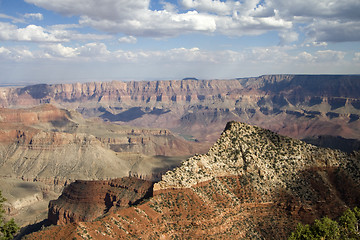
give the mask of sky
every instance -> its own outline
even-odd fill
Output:
[[[238,1],[210,0],[0,0],[0,85],[12,84],[16,85],[42,83],[64,83],[121,80],[167,80],[194,77],[200,79],[224,79],[257,76],[268,74],[360,74],[360,0],[242,0]]]

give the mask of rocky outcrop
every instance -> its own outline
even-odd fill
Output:
[[[139,203],[143,200],[152,196],[152,189],[153,183],[150,181],[143,180],[132,177],[123,178],[104,181],[83,181],[77,180],[66,187],[63,191],[61,195],[57,200],[53,200],[49,202],[48,220],[52,223],[58,225],[75,222],[90,221],[110,211],[114,211],[114,208],[124,208]]]
[[[247,174],[251,174],[259,177],[259,182],[263,191],[269,191],[264,184],[267,183],[269,188],[277,187],[283,187],[292,182],[294,177],[291,173],[297,174],[300,171],[305,171],[313,167],[324,168],[338,168],[340,165],[340,160],[349,158],[345,153],[328,149],[320,148],[305,143],[301,141],[278,135],[270,131],[242,123],[229,122],[219,140],[210,149],[208,153],[204,155],[198,155],[190,158],[179,167],[172,171],[168,172],[162,176],[162,181],[154,185],[154,191],[176,188],[188,188],[217,177],[232,176],[241,176]]]
[[[348,154],[335,150],[319,148],[303,142],[279,135],[264,129],[237,122],[229,122],[218,140],[207,154],[192,156],[180,166],[162,176],[162,180],[154,185],[154,196],[142,204],[116,211],[96,221],[69,226],[55,227],[32,235],[28,239],[44,239],[55,232],[61,232],[61,236],[89,238],[100,238],[105,235],[110,239],[134,238],[161,239],[181,238],[244,239],[286,239],[298,222],[309,223],[325,215],[332,218],[338,217],[346,208],[355,206],[360,200],[360,153]]]

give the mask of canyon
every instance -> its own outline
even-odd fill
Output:
[[[300,139],[322,135],[340,136],[344,138],[359,139],[360,93],[360,76],[356,75],[263,75],[265,76],[222,80],[199,80],[193,79],[161,81],[137,81],[123,82],[119,81],[65,84],[44,84],[12,88],[0,88],[0,106],[8,108],[26,107],[49,103],[61,108],[76,110],[86,117],[98,117],[106,121],[132,126],[168,129],[190,140],[195,140],[206,143],[209,148],[219,136],[225,123],[232,120],[240,121],[270,129],[278,133]]]
[[[186,160],[178,167],[165,173],[160,181],[154,184],[152,196],[133,206],[118,208],[91,222],[75,221],[71,223],[48,227],[44,230],[27,236],[26,239],[47,239],[56,233],[57,238],[88,239],[172,239],[205,238],[228,239],[286,239],[298,222],[309,223],[324,215],[334,218],[339,217],[346,208],[356,206],[360,199],[360,152],[349,154],[336,150],[321,148],[257,127],[238,122],[229,122],[218,140],[206,154],[198,154]]]
[[[6,108],[0,109],[0,179],[4,196],[9,200],[6,204],[6,210],[9,216],[14,218],[22,226],[43,220],[47,215],[47,205],[49,200],[57,198],[64,187],[76,180],[91,180],[110,179],[128,176],[135,176],[150,180],[158,179],[163,172],[178,165],[187,157],[205,148],[199,143],[190,143],[176,136],[166,129],[150,129],[116,125],[97,119],[85,119],[77,112],[58,108],[52,105],[47,104],[28,108],[10,109]]]
[[[113,187],[111,181],[125,181],[126,177],[133,179],[129,184],[139,181],[155,182],[153,197],[146,196],[142,201],[176,202],[174,195],[191,203],[189,207],[196,215],[190,222],[198,230],[206,219],[203,214],[216,218],[216,213],[227,217],[229,206],[240,206],[238,200],[224,200],[230,196],[236,196],[242,201],[250,196],[265,195],[267,199],[250,201],[246,206],[249,214],[260,206],[268,206],[262,210],[266,219],[275,217],[268,212],[274,211],[280,214],[291,214],[290,218],[278,217],[279,223],[289,222],[281,236],[285,236],[297,221],[309,222],[325,213],[335,217],[346,206],[352,206],[357,193],[349,193],[338,185],[340,180],[357,190],[357,186],[353,181],[358,176],[349,175],[347,167],[336,162],[341,159],[347,162],[356,161],[360,144],[360,75],[288,75],[284,74],[222,80],[203,80],[192,79],[160,81],[99,82],[64,84],[41,84],[22,87],[0,87],[0,179],[3,193],[9,201],[5,207],[9,217],[14,217],[21,226],[39,222],[47,217],[55,224],[71,223],[93,219],[104,213],[111,214],[115,211],[130,213],[134,216],[143,208],[151,208],[148,203],[121,205],[113,201],[113,207],[104,202],[104,194],[113,192],[115,197],[123,194],[124,188],[118,189]],[[251,162],[269,159],[263,155],[271,150],[261,144],[266,140],[249,138],[245,146],[224,155],[216,152],[227,152],[227,145],[215,150],[224,134],[223,128],[230,121],[239,121],[246,125],[235,128],[240,132],[254,125],[272,131],[256,129],[251,130],[254,137],[260,130],[267,133],[260,136],[266,139],[270,136],[300,147],[296,148],[282,143],[276,153],[268,153],[278,162],[265,164]],[[84,189],[88,189],[98,196],[91,211],[82,206],[74,207],[69,199],[80,197]],[[183,228],[191,228],[185,224],[172,236],[164,219],[159,226],[146,222],[145,228],[150,226],[161,229],[164,237],[179,236],[191,236]],[[292,196],[297,191],[287,187],[295,178],[306,182],[296,190],[310,191],[319,202],[307,203],[311,196]],[[266,231],[274,232],[267,235],[260,229],[235,234],[244,238],[249,234],[267,238],[283,225],[270,225]],[[183,217],[165,216],[151,210],[148,214],[173,221],[172,229],[178,221],[190,223]],[[263,187],[244,184],[249,178],[249,174],[263,176],[255,180],[267,185]],[[314,145],[340,149],[349,153],[317,148],[287,137],[303,140]],[[310,161],[306,167],[284,163],[292,159]],[[329,205],[321,206],[320,202],[327,202],[332,198],[339,206],[332,213]],[[217,229],[219,236],[226,238],[221,229],[225,227],[208,222],[204,226]],[[163,210],[167,213],[182,215],[186,208],[176,205],[175,210]],[[283,178],[285,171],[294,171],[301,174],[293,179]],[[245,228],[256,227],[263,223],[247,219],[250,223]],[[202,213],[198,208],[203,208],[204,203],[212,207],[210,212]],[[319,192],[316,185],[328,188],[330,193]],[[53,213],[50,218],[46,207],[50,200]],[[232,214],[230,219],[244,219],[243,215]],[[214,210],[216,205],[225,205],[226,209]],[[213,157],[223,163],[219,166],[212,161]],[[265,184],[264,179],[271,182],[277,189]],[[215,197],[206,191],[218,191]],[[52,201],[59,197],[65,186],[66,190],[57,201]],[[255,143],[262,148],[249,148]],[[249,159],[243,156],[250,151]],[[271,166],[278,170],[266,170]],[[202,175],[192,172],[201,170]],[[237,138],[245,139],[238,134],[233,141]],[[278,159],[279,155],[288,157]],[[354,169],[359,167],[351,163]]]

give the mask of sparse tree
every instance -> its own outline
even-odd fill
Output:
[[[352,211],[351,209],[347,209],[344,213],[339,219],[339,223],[341,227],[341,234],[344,239],[360,239],[359,224],[360,218],[357,218],[356,213],[360,213],[359,212],[357,208]]]
[[[315,220],[314,225],[304,225],[300,223],[297,226],[294,232],[291,233],[289,240],[335,240],[339,239],[356,240],[360,240],[360,209],[356,207],[352,210],[348,208],[338,220],[338,222],[325,217],[320,220]]]
[[[14,221],[14,219],[10,219],[12,220],[6,222],[3,215],[4,214],[3,203],[7,200],[2,196],[2,192],[0,190],[0,240],[8,240],[13,239],[14,236],[17,232],[19,228]]]

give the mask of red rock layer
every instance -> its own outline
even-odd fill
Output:
[[[85,238],[89,236],[95,239],[169,239],[173,238],[188,239],[210,238],[221,239],[286,239],[298,222],[310,223],[315,219],[323,216],[338,217],[347,206],[354,206],[360,199],[360,190],[358,184],[348,179],[346,175],[334,169],[314,169],[302,173],[302,177],[310,186],[308,190],[314,193],[311,199],[303,199],[296,194],[279,189],[273,196],[262,196],[251,185],[251,179],[239,176],[215,178],[192,188],[170,189],[158,192],[147,202],[137,206],[115,211],[97,221],[84,223],[79,223],[75,225],[55,226],[51,227],[47,230],[33,234],[27,239],[46,239],[56,233],[56,239],[63,239],[68,236]],[[347,184],[340,186],[340,182]],[[343,189],[353,189],[348,191]]]
[[[104,214],[113,208],[122,208],[131,206],[152,195],[152,182],[131,177],[117,179],[100,181],[82,181],[78,180],[72,183],[65,188],[61,196],[56,200],[50,201],[49,206],[48,219],[54,224],[62,225],[68,223],[84,221],[90,221]]]

